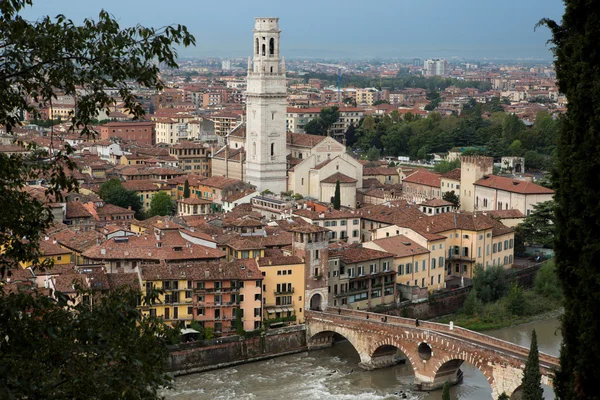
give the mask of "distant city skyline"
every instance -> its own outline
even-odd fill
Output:
[[[175,2],[130,0],[125,1],[105,0],[98,2],[87,0],[34,0],[34,6],[22,12],[27,19],[35,19],[45,15],[54,16],[61,13],[78,22],[87,17],[97,19],[99,10],[104,9],[114,15],[123,27],[138,24],[156,27],[177,23],[186,25],[197,40],[196,48],[180,49],[180,57],[246,57],[251,55],[254,17],[279,17],[282,30],[282,55],[291,58],[346,58],[351,59],[382,58],[409,59],[416,57],[423,59],[441,57],[449,59],[456,57],[470,59],[552,59],[550,48],[546,44],[551,34],[544,26],[534,31],[535,24],[544,17],[559,20],[564,11],[563,0],[505,0],[501,4],[476,0],[422,0],[417,2],[404,0],[380,0],[373,2],[350,0],[344,3],[308,0],[292,5],[288,2],[268,0],[216,2],[201,2],[190,0],[179,0]]]

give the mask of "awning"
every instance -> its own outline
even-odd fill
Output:
[[[294,308],[290,307],[284,307],[283,310],[289,312],[294,312]]]
[[[181,329],[180,332],[182,335],[189,334],[196,334],[201,333],[193,329],[187,328],[184,329]]]
[[[281,308],[275,308],[275,311],[278,312],[283,312],[283,309]]]
[[[275,309],[269,308],[265,310],[267,311],[267,313],[271,314],[276,312]]]

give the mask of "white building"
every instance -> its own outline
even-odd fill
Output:
[[[285,68],[284,62],[280,60],[280,30],[278,24],[278,18],[256,18],[254,33],[254,60],[248,64],[247,90],[246,153],[246,172],[247,180],[256,187],[259,192],[268,189],[275,194],[286,190],[286,112],[287,102]]]
[[[443,76],[447,75],[447,61],[444,59],[426,59],[423,64],[423,76]]]

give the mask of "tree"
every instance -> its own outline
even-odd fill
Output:
[[[524,220],[521,224],[517,226],[517,230],[521,233],[523,240],[530,245],[534,244],[541,245],[548,248],[552,248],[554,239],[556,226],[554,222],[555,218],[555,202],[551,200],[534,205],[534,209]]]
[[[169,193],[161,191],[153,196],[150,205],[149,216],[169,216],[173,214],[173,202]]]
[[[448,381],[446,381],[443,386],[442,396],[442,400],[449,400],[451,399],[450,394],[450,385]]]
[[[440,173],[440,174],[444,174],[453,170],[457,168],[460,168],[460,159],[457,158],[456,160],[450,161],[443,160],[438,163],[434,166],[434,171]]]
[[[498,300],[506,294],[509,288],[505,270],[502,266],[494,266],[483,269],[483,265],[479,264],[474,269],[473,290],[477,291],[477,295],[482,302],[489,303]]]
[[[379,160],[381,155],[379,149],[373,146],[368,151],[366,156],[368,161],[375,161]]]
[[[42,293],[0,293],[0,335],[4,339],[0,354],[0,369],[7,372],[0,374],[0,398],[7,399],[56,399],[75,398],[98,399],[103,398],[158,399],[157,389],[170,385],[170,378],[165,372],[168,353],[166,337],[178,334],[155,317],[145,316],[136,308],[141,293],[127,289],[119,289],[111,293],[102,295],[94,294],[94,308],[84,301],[74,305],[67,296],[58,294],[56,301]]]
[[[504,392],[499,395],[498,400],[510,400],[510,397]]]
[[[535,329],[532,332],[530,349],[527,361],[525,365],[521,386],[522,390],[522,400],[543,400],[543,390],[541,386],[541,375],[539,361],[539,356],[537,344],[537,337]]]
[[[196,42],[185,27],[177,25],[156,29],[138,26],[122,29],[112,16],[102,10],[97,22],[86,18],[80,26],[62,15],[29,21],[20,16],[21,11],[32,4],[31,0],[0,1],[0,124],[11,135],[25,111],[33,120],[42,118],[38,108],[46,107],[60,93],[74,98],[78,108],[64,120],[71,124],[71,130],[89,138],[95,135],[91,125],[101,111],[109,111],[118,100],[136,118],[143,116],[144,110],[133,91],[133,85],[161,90],[164,86],[159,75],[159,65],[177,68],[175,45],[187,46]],[[0,335],[3,339],[0,356],[0,398],[36,398],[53,399],[76,398],[158,398],[157,389],[168,383],[164,370],[166,350],[158,334],[166,328],[160,321],[143,317],[132,303],[139,296],[121,293],[101,299],[91,311],[82,302],[76,309],[65,300],[51,301],[44,292],[35,295],[0,293]],[[0,247],[4,253],[0,260],[0,287],[4,287],[11,268],[19,268],[20,262],[32,262],[34,270],[53,267],[50,261],[40,262],[39,240],[54,223],[49,204],[64,201],[64,194],[77,189],[77,181],[70,172],[77,167],[70,157],[74,150],[69,145],[58,148],[50,132],[50,152],[29,144],[31,152],[25,155],[0,155],[0,193],[5,212],[0,214]],[[34,198],[24,189],[28,180],[46,177],[45,199]],[[115,88],[120,99],[115,99],[111,94]]]
[[[186,199],[190,197],[190,192],[189,183],[188,179],[186,179],[184,184],[183,197]]]
[[[131,207],[131,208],[135,213],[135,217],[139,219],[144,219],[143,210],[143,205],[141,199],[135,191],[129,191],[123,187],[120,180],[116,178],[112,178],[101,186],[99,193],[100,196],[106,203],[115,205],[120,207],[127,208]]]
[[[339,210],[341,206],[341,198],[340,185],[340,181],[338,180],[336,180],[335,192],[334,196],[333,207],[334,209]]]
[[[318,135],[323,135],[323,133],[327,130],[325,130],[321,120],[319,117],[318,117],[309,121],[304,127],[304,129],[305,133],[309,134]]]
[[[456,209],[460,208],[460,200],[458,195],[453,190],[451,191],[446,192],[442,195],[443,200],[447,201],[453,204],[453,205]]]

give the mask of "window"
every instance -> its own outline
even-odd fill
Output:
[[[358,267],[358,275],[360,276],[364,275],[364,265],[363,267],[362,265]]]
[[[488,243],[486,246],[486,255],[489,255],[490,253],[490,246]]]
[[[370,274],[374,274],[377,273],[377,265],[375,264],[370,264]]]
[[[353,230],[352,236],[355,238],[359,236],[359,231],[357,230]]]
[[[192,315],[193,313],[193,307],[187,307],[187,313],[188,315]]]
[[[407,263],[406,266],[406,274],[410,274],[412,271],[412,263]]]
[[[390,269],[390,262],[386,261],[387,262],[383,262],[383,270],[384,272],[388,272]]]
[[[341,220],[340,222],[340,226],[346,226],[346,221],[345,220]]]
[[[419,263],[417,260],[414,265],[414,271],[416,274],[419,270]]]
[[[202,316],[205,315],[205,310],[203,309],[199,309],[201,308],[197,309],[197,314],[198,316]]]
[[[355,277],[354,268],[348,268],[348,276],[351,278]]]
[[[403,275],[404,273],[404,264],[399,264],[398,267],[398,273],[399,275]]]
[[[435,269],[436,267],[436,259],[434,258],[432,258],[431,263],[431,269]]]
[[[260,280],[256,280],[255,285],[255,287],[261,287],[261,282]]]
[[[444,257],[439,257],[439,265],[441,268],[444,264]]]
[[[353,221],[353,225],[358,225],[359,224],[359,220],[358,219],[354,219]]]
[[[493,253],[494,255],[497,251],[497,245],[495,242],[493,245]]]
[[[504,243],[504,250],[507,250],[509,245],[509,244],[508,240],[505,240]]]
[[[509,242],[509,247],[511,250],[514,246],[514,239],[510,239]]]

